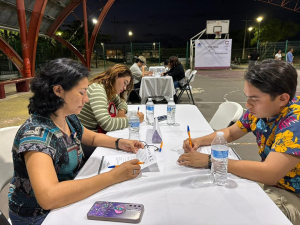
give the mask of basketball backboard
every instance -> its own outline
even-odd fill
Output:
[[[216,34],[216,32],[220,32],[222,34],[228,34],[229,32],[229,20],[207,20],[206,33],[207,34]]]

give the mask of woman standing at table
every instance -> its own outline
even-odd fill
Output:
[[[70,59],[58,59],[52,61],[43,68],[39,75],[34,78],[31,83],[31,89],[33,95],[28,106],[31,116],[20,128],[16,135],[12,151],[14,168],[14,174],[11,182],[8,196],[9,200],[9,216],[13,224],[41,224],[50,210],[65,206],[83,199],[109,186],[135,177],[139,174],[140,166],[136,165],[139,160],[132,160],[124,163],[109,172],[94,176],[90,178],[78,180],[73,180],[82,167],[83,152],[81,146],[81,142],[86,145],[122,149],[129,152],[136,152],[144,145],[138,141],[113,138],[106,135],[93,132],[82,126],[77,117],[83,106],[89,100],[87,94],[89,73],[86,67],[79,63]]]
[[[105,133],[110,131],[119,130],[128,127],[128,118],[125,114],[127,113],[128,109],[125,99],[132,89],[133,85],[133,81],[131,72],[127,66],[120,64],[116,64],[102,73],[92,79],[87,90],[87,96],[89,97],[89,101],[83,107],[78,117],[83,126],[90,130],[100,133]],[[93,152],[95,148],[90,146],[82,145],[86,161]],[[144,119],[144,114],[140,111],[137,115],[141,123]]]
[[[169,66],[170,70],[164,73],[162,73],[162,76],[172,76],[174,84],[174,87],[177,88],[181,86],[179,82],[180,81],[184,81],[185,79],[185,74],[184,69],[182,65],[176,56],[171,56],[169,59]]]

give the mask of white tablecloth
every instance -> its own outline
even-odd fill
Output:
[[[182,141],[188,137],[185,126],[190,125],[192,138],[205,135],[213,131],[198,109],[193,105],[177,105],[176,119],[180,126],[167,126],[163,121],[160,127],[163,134],[163,147],[162,152],[157,152],[159,172],[143,172],[139,177],[107,188],[81,201],[50,212],[43,224],[79,224],[124,224],[122,223],[88,220],[86,215],[95,201],[113,201],[144,204],[145,211],[140,224],[152,225],[203,224],[268,224],[277,225],[291,224],[289,221],[259,186],[254,182],[229,174],[228,184],[224,187],[215,186],[208,181],[209,170],[179,166],[176,161],[182,152]],[[127,154],[120,151],[98,147],[75,179],[82,179],[96,175],[99,167],[102,155]],[[120,131],[109,132],[110,136],[128,138],[128,128]],[[167,114],[166,105],[155,105],[155,116]],[[152,127],[142,122],[140,129],[141,140],[146,140],[146,131]],[[145,113],[145,105],[141,105],[139,110]],[[129,106],[129,110],[136,110],[137,106]]]
[[[165,97],[167,101],[169,98],[173,97],[175,93],[173,81],[172,77],[168,76],[157,77],[153,76],[146,76],[142,78],[141,83],[140,91],[139,93],[141,98],[141,102],[143,105],[146,101],[148,97],[161,96]]]

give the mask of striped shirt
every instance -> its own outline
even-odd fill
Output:
[[[106,92],[104,87],[102,84],[92,83],[88,88],[87,93],[89,98],[89,102],[85,104],[78,117],[83,126],[93,131],[97,132],[98,123],[102,129],[106,131],[112,131],[122,129],[128,127],[128,118],[112,118],[108,111],[108,107],[110,102],[114,102],[115,105],[118,111],[124,109],[127,111],[128,109],[126,102],[117,95],[108,101]]]

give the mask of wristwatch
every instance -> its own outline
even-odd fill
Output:
[[[211,155],[209,155],[208,158],[208,163],[207,168],[210,169],[211,169],[212,162],[211,161]]]
[[[121,139],[123,138],[119,138],[115,141],[115,145],[116,149],[120,150],[122,149],[120,149],[118,144],[120,139]]]

